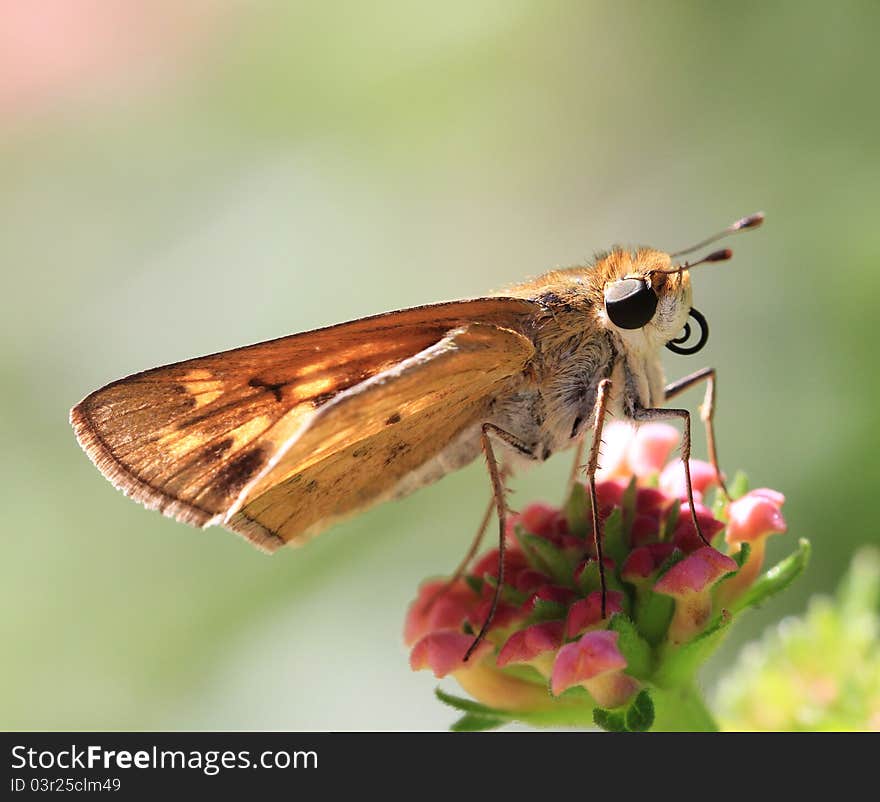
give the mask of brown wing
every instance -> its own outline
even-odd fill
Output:
[[[402,480],[427,462],[460,435],[470,435],[478,443],[479,424],[484,421],[492,397],[522,373],[534,350],[531,341],[520,333],[493,325],[472,324],[452,331],[440,341],[411,358],[338,396],[320,410],[244,490],[227,515],[227,525],[246,533],[298,543],[336,521],[394,494]]]
[[[123,492],[148,507],[199,527],[222,522],[244,488],[250,484],[324,406],[339,396],[442,340],[451,329],[475,321],[519,328],[536,309],[529,301],[499,297],[432,305],[380,315],[150,370],[112,383],[86,397],[70,414],[79,442],[102,473]],[[270,549],[280,545],[279,539],[251,528],[245,534],[259,546]]]

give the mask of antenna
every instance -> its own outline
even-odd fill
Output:
[[[711,253],[696,262],[686,262],[682,265],[679,265],[674,268],[667,270],[656,270],[651,272],[670,274],[681,273],[701,264],[730,260],[733,254],[732,249],[726,248]]]
[[[765,217],[763,212],[757,212],[748,216],[741,218],[723,230],[712,236],[688,248],[670,254],[671,257],[681,256],[692,252],[715,242],[727,236],[758,227],[763,223]],[[720,261],[720,259],[715,259],[708,257],[702,261]]]

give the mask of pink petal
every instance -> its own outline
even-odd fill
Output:
[[[693,523],[689,504],[683,502],[680,506],[679,516],[672,537],[672,542],[684,552],[690,553],[702,548],[706,545],[699,537]],[[703,536],[709,541],[725,527],[722,522],[715,519],[710,510],[700,503],[695,503],[695,511]]]
[[[436,594],[447,585],[445,579],[424,583],[419,589],[418,598],[410,605],[406,618],[404,630],[404,642],[410,645],[431,631],[447,629],[459,630],[467,617],[469,612],[480,600],[477,596],[462,580],[456,583],[441,595]]]
[[[599,509],[604,511],[615,506],[620,506],[626,486],[623,482],[610,480],[597,483],[596,488],[596,492]]]
[[[686,480],[683,460],[675,460],[666,466],[660,476],[660,487],[665,493],[680,499],[687,499]],[[710,463],[692,458],[689,462],[693,492],[703,495],[707,489],[717,484],[717,477],[713,466]]]
[[[485,554],[473,567],[470,572],[472,576],[482,579],[487,575],[497,579],[499,563],[499,550],[495,548]],[[518,572],[529,568],[525,555],[517,548],[507,548],[505,552],[505,583],[515,577]]]
[[[737,570],[738,565],[732,558],[710,547],[702,547],[671,567],[657,582],[654,587],[655,592],[676,597],[685,596],[706,591],[727,574]]]
[[[567,644],[560,649],[553,666],[551,681],[552,693],[557,696],[569,688],[608,672],[622,670],[628,664],[617,646],[618,633],[605,630],[597,630],[585,633],[577,642]]]
[[[528,610],[510,605],[500,601],[496,609],[489,632],[505,628],[528,615]],[[479,631],[490,612],[493,598],[488,594],[472,611],[468,617],[468,622],[474,630]]]
[[[631,473],[628,458],[630,445],[635,436],[635,430],[633,426],[623,421],[614,421],[604,426],[602,435],[603,443],[601,460],[597,476],[600,480],[604,480],[616,477],[628,477]]]
[[[550,578],[540,572],[530,569],[526,569],[519,572],[515,578],[515,581],[511,583],[516,589],[522,592],[530,593],[534,591],[538,588],[551,582]]]
[[[755,496],[761,496],[771,501],[779,507],[781,508],[785,502],[785,496],[781,492],[768,488],[757,488],[751,491],[746,495]]]
[[[519,521],[528,533],[543,536],[547,536],[557,534],[557,520],[559,513],[558,508],[544,503],[532,503],[522,511]]]
[[[564,625],[562,621],[550,621],[533,625],[512,634],[505,643],[500,652],[497,659],[497,666],[503,667],[511,663],[522,663],[530,661],[547,651],[554,651],[562,645]]]
[[[775,533],[784,533],[787,529],[787,525],[779,508],[781,503],[776,500],[781,494],[766,495],[767,491],[762,490],[749,493],[728,505],[728,521],[726,536],[726,541],[731,544],[756,540]]]
[[[646,477],[659,473],[679,439],[679,432],[672,426],[661,423],[647,423],[641,425],[637,430],[628,452],[629,463],[633,473],[640,477]]]
[[[631,529],[630,536],[631,543],[635,546],[639,546],[656,540],[660,530],[660,520],[654,516],[640,514],[636,516]]]
[[[574,638],[580,635],[587,629],[598,624],[603,620],[601,614],[601,591],[594,591],[573,604],[569,609],[565,624],[565,630],[567,638]],[[606,598],[606,619],[615,613],[622,612],[622,593],[615,591],[609,591]]]
[[[624,580],[631,582],[646,578],[653,574],[667,558],[671,555],[675,548],[674,544],[667,542],[649,544],[633,549],[630,553],[622,567],[621,576]]]
[[[430,633],[417,642],[411,651],[410,662],[412,670],[431,669],[437,678],[441,678],[457,670],[463,669],[478,662],[484,656],[493,650],[493,646],[484,639],[466,664],[463,658],[474,639],[472,635],[449,630]]]
[[[655,488],[647,487],[637,489],[636,500],[636,511],[641,514],[660,514],[666,509],[672,505],[673,501],[662,491]]]

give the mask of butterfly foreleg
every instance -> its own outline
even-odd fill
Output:
[[[717,454],[714,427],[714,420],[717,376],[715,368],[704,368],[667,385],[665,389],[665,399],[668,401],[701,381],[706,381],[706,390],[703,402],[700,408],[700,416],[705,425],[709,458],[715,472],[720,489],[726,499],[731,500],[720,469]]]
[[[497,583],[495,587],[489,612],[484,621],[479,632],[465,654],[464,658],[465,662],[485,637],[493,621],[503,588],[505,569],[505,536],[507,512],[506,493],[504,482],[504,472],[499,464],[492,445],[493,437],[519,453],[531,459],[538,459],[533,448],[516,436],[492,423],[484,423],[481,428],[481,447],[485,457],[492,486],[493,500],[499,524],[499,557]]]
[[[683,431],[681,451],[681,458],[683,462],[686,484],[686,493],[693,524],[698,535],[704,544],[711,545],[703,534],[696,513],[690,469],[691,439],[691,417],[689,411],[684,409],[645,408],[635,404],[631,415],[636,422],[647,422],[680,418],[683,423]]]

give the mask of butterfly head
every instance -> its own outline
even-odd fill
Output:
[[[602,315],[607,325],[615,329],[625,343],[642,348],[666,345],[678,353],[693,353],[705,343],[708,333],[704,318],[693,309],[690,270],[698,265],[723,261],[732,258],[731,249],[717,250],[697,261],[674,264],[673,258],[705,246],[723,236],[756,227],[763,222],[763,214],[758,213],[741,219],[718,234],[688,249],[672,254],[652,249],[642,249],[632,252],[616,248],[597,265],[603,299]],[[682,348],[678,345],[684,341],[679,335],[684,329],[686,340],[690,333],[689,316],[694,317],[701,326],[700,342],[695,349]]]

